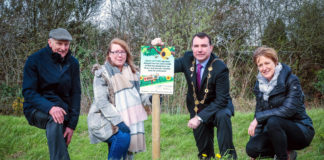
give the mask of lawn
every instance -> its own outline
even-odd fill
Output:
[[[1,115],[0,118],[0,159],[22,159],[26,160],[49,159],[45,130],[38,129],[28,125],[28,124],[24,117],[6,116]],[[166,160],[173,159],[177,159],[181,160],[196,159],[197,151],[193,137],[192,130],[186,127],[187,122],[189,119],[189,115],[177,115],[161,114],[161,159]],[[80,116],[78,127],[73,136],[72,141],[69,147],[69,152],[72,160],[95,159],[107,159],[108,149],[107,144],[103,143],[95,144],[90,144],[87,129],[86,116]],[[298,160],[324,160],[324,125],[322,125],[324,121],[324,109],[312,109],[307,111],[310,116],[313,120],[316,133],[311,145],[305,149],[298,152]],[[245,146],[249,138],[247,131],[249,124],[253,117],[253,113],[246,113],[236,112],[236,116],[232,118],[234,144],[240,160],[249,160],[245,152]],[[142,153],[136,154],[135,159],[141,160],[152,159],[151,134],[152,122],[151,115],[145,123],[147,151]],[[215,141],[215,152],[218,153],[217,141]]]

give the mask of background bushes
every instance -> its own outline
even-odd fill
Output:
[[[280,61],[291,66],[294,74],[299,77],[307,99],[306,105],[321,106],[323,101],[324,35],[324,2],[320,0],[280,0],[276,1],[220,0],[215,1],[211,0],[201,1],[197,0],[187,1],[179,0],[175,1],[167,0],[156,1],[150,0],[112,0],[108,1],[100,0],[96,1],[72,0],[63,1],[55,0],[47,1],[25,0],[18,1],[10,0],[0,0],[0,97],[0,114],[21,114],[19,107],[23,99],[21,93],[23,67],[27,57],[34,52],[47,45],[48,34],[51,29],[61,27],[68,29],[73,37],[71,49],[80,62],[82,89],[82,113],[87,113],[93,98],[91,66],[96,63],[103,63],[109,41],[116,36],[129,42],[137,66],[140,62],[140,45],[149,45],[151,40],[156,37],[160,37],[168,44],[176,47],[176,57],[182,56],[185,50],[190,50],[192,36],[198,32],[205,32],[211,36],[214,44],[214,52],[226,63],[230,70],[231,93],[237,109],[243,111],[252,109],[254,104],[254,98],[252,91],[257,70],[252,61],[252,54],[256,47],[263,45],[273,47],[278,51]],[[163,95],[162,111],[174,114],[186,112],[185,101],[187,87],[183,74],[176,74],[174,95]]]

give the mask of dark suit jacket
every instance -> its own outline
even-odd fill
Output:
[[[198,112],[198,116],[202,118],[203,122],[207,122],[211,117],[214,117],[215,113],[221,109],[228,108],[231,112],[232,115],[234,115],[234,108],[229,92],[229,72],[227,67],[222,60],[217,60],[212,64],[213,70],[209,73],[211,73],[211,78],[209,79],[208,86],[209,92],[205,100],[204,104],[198,104],[199,111]],[[190,112],[190,116],[191,118],[195,116],[194,108],[193,87],[191,82],[193,81],[197,94],[198,100],[202,100],[205,93],[204,93],[207,83],[208,68],[213,60],[218,57],[212,53],[204,71],[201,81],[201,88],[198,92],[196,85],[196,66],[194,66],[193,77],[191,77],[191,73],[190,69],[192,65],[192,61],[194,60],[193,53],[192,51],[187,51],[184,56],[176,59],[175,62],[175,72],[183,72],[187,81],[188,87],[187,95],[186,99],[188,111]]]

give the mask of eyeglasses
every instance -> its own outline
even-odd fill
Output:
[[[119,50],[115,51],[111,51],[109,52],[115,55],[119,55],[119,54],[124,56],[125,54],[126,56],[126,52],[124,51]]]

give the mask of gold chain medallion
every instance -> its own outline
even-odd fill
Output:
[[[208,66],[208,73],[207,80],[206,89],[204,90],[205,94],[202,100],[200,102],[197,98],[197,96],[194,84],[193,81],[194,81],[193,79],[191,83],[193,87],[193,96],[195,105],[194,110],[197,116],[197,114],[199,109],[198,106],[200,104],[204,104],[208,93],[209,91],[208,87],[209,79],[211,78],[211,74],[210,73],[213,69],[212,64],[218,59],[214,59],[211,63],[209,68]],[[196,65],[195,60],[195,58],[192,63],[192,67],[190,67],[190,71],[192,72],[191,75],[191,77],[193,77],[194,67]]]

